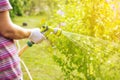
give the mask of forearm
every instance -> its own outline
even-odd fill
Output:
[[[25,29],[15,24],[11,24],[7,26],[9,26],[9,29],[4,29],[6,30],[1,31],[1,34],[5,37],[12,39],[21,39],[28,38],[30,36],[31,32],[31,30],[29,29]]]
[[[11,20],[9,16],[9,12],[7,11],[3,12],[1,12],[0,15],[0,34],[4,36],[5,37],[12,39],[19,39],[28,38],[30,36],[31,30],[27,29],[25,29],[19,26],[14,24]]]

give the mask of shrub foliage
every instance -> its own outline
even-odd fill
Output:
[[[120,17],[118,14],[120,13],[119,11],[120,7],[119,4],[119,0],[114,1],[108,0],[92,0],[94,1],[88,0],[70,0],[60,1],[58,0],[59,5],[58,5],[56,11],[55,9],[53,15],[51,18],[50,24],[57,26],[59,23],[58,27],[60,27],[64,30],[66,31],[73,32],[74,33],[69,33],[68,32],[66,36],[62,36],[56,40],[54,38],[53,41],[60,53],[54,55],[54,59],[59,65],[64,73],[64,79],[67,80],[116,80],[120,79],[119,75],[120,73],[119,66],[120,66],[119,62],[120,56],[120,49],[119,42],[120,31],[119,33],[120,27]],[[75,33],[77,34],[72,34]]]

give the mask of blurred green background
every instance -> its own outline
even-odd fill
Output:
[[[32,47],[27,49],[21,57],[25,62],[29,69],[32,76],[33,76],[33,80],[119,80],[120,78],[120,65],[119,61],[120,57],[120,1],[118,0],[26,0],[9,0],[12,4],[13,8],[10,12],[12,18],[14,22],[24,28],[33,28],[40,27],[44,24],[45,24],[52,27],[58,27],[62,29],[63,30],[63,34],[59,37],[50,34],[48,37],[48,40],[43,41],[41,44],[35,45]],[[26,40],[20,40],[20,44],[22,48],[25,45],[28,40],[24,39]],[[29,80],[29,79],[24,69],[22,67],[23,71],[25,80]],[[24,26],[23,23],[27,23],[27,26]]]

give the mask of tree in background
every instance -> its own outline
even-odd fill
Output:
[[[44,15],[48,15],[51,14],[56,7],[55,8],[56,4],[57,6],[56,1],[53,0],[51,3],[51,0],[10,0],[11,3],[13,7],[13,10],[10,11],[11,15],[11,17],[14,17],[16,14],[16,16],[31,15],[42,15],[40,14]]]
[[[30,0],[25,1],[27,0],[10,0],[10,2],[13,8],[14,9],[10,11],[11,17],[17,16],[21,16],[27,13],[27,11],[30,11],[31,7],[30,6],[32,5],[32,1]]]

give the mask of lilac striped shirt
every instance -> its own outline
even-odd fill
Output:
[[[0,0],[0,12],[12,9],[11,4],[10,6],[9,0]]]
[[[0,36],[0,80],[20,80],[21,74],[20,61],[18,56],[17,51],[16,45],[15,45],[13,40],[6,38],[1,35]],[[9,0],[0,0],[0,12],[12,9],[11,4],[10,6]]]

